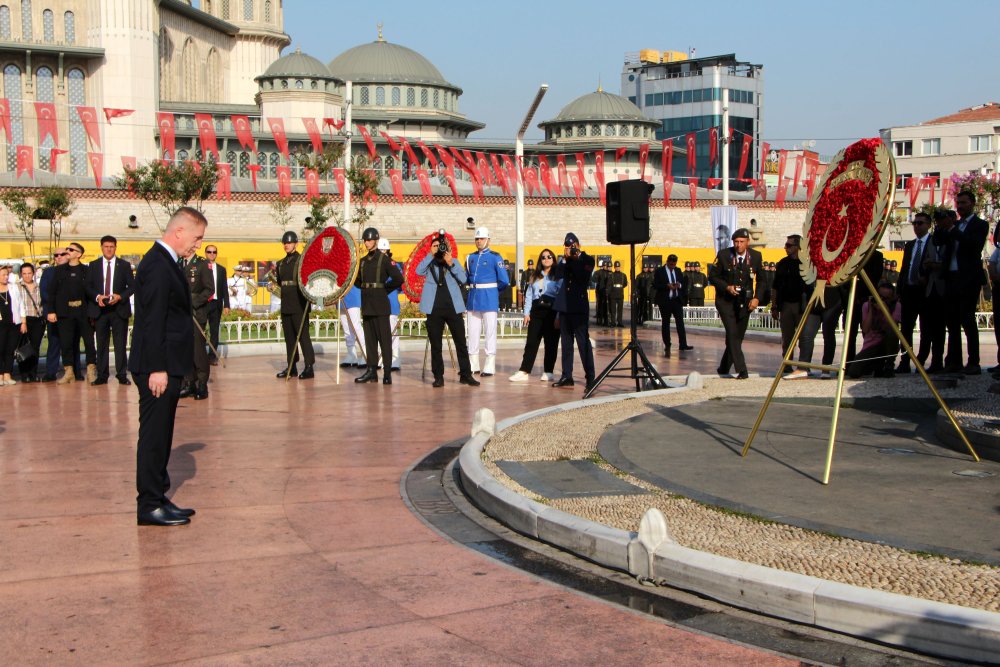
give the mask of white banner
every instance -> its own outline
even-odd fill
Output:
[[[731,235],[738,228],[737,217],[738,206],[711,206],[711,232],[716,254],[720,250],[732,246]]]

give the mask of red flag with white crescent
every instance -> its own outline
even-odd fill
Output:
[[[394,154],[398,154],[401,149],[400,145],[385,131],[380,131],[380,133],[386,141],[388,145],[390,151]]]
[[[582,151],[575,153],[575,163],[580,185],[582,188],[586,188],[585,163],[585,155]]]
[[[268,118],[267,122],[273,138],[280,153],[288,160],[290,160],[287,137],[283,120],[282,118]]]
[[[739,166],[738,177],[740,180],[744,179],[748,163],[752,141],[752,137],[748,134],[744,134],[741,150],[741,154]]]
[[[307,198],[314,198],[320,196],[320,189],[319,176],[317,170],[312,168],[307,168],[305,171],[306,192]]]
[[[57,172],[57,160],[58,156],[62,154],[66,154],[69,150],[56,148],[50,148],[50,172],[55,173]],[[132,168],[135,169],[134,162],[134,158],[132,158],[133,162]],[[123,161],[125,160],[125,157],[122,157]]]
[[[217,163],[218,177],[216,185],[216,195],[218,199],[225,199],[231,201],[231,165],[228,163]]]
[[[346,191],[346,183],[345,170],[342,168],[334,168],[333,171],[337,187],[339,193],[343,196]]]
[[[478,168],[477,163],[471,152],[469,150],[463,149],[461,153],[464,160],[467,171],[481,180],[483,179],[478,172]]]
[[[80,120],[90,141],[91,146],[99,150],[101,149],[101,143],[98,125],[98,118],[94,107],[77,106],[76,110]]]
[[[422,140],[418,140],[418,145],[424,154],[427,158],[430,165],[432,169],[437,169],[438,161],[433,152]]]
[[[110,125],[113,118],[127,117],[135,111],[131,109],[105,108],[103,110],[108,124]]]
[[[26,173],[31,178],[33,178],[33,165],[34,159],[32,146],[18,145],[16,149],[16,177],[20,177],[22,173]]]
[[[401,145],[404,152],[407,156],[410,162],[412,168],[417,168],[421,163],[408,141],[404,138],[400,138]]]
[[[446,163],[445,172],[445,178],[453,194],[454,199],[456,202],[460,199],[457,191],[456,181],[453,164],[449,163]]]
[[[251,164],[247,166],[249,171],[250,171],[252,180],[252,185],[255,192],[257,191],[257,177],[263,166],[259,164]]]
[[[715,165],[718,160],[719,127],[713,127],[709,129],[709,144],[710,152],[709,161],[710,167]]]
[[[291,197],[291,178],[290,167],[286,165],[278,165],[276,171],[279,197]]]
[[[765,179],[763,177],[756,179],[751,179],[754,190],[754,198],[755,200],[759,198],[766,201],[767,193],[767,188]]]
[[[817,178],[817,174],[819,166],[818,160],[814,159],[808,159],[806,168],[807,174],[805,183],[807,191],[807,199],[811,201]]]
[[[761,146],[761,150],[760,171],[759,169],[760,178],[759,180],[763,181],[765,165],[768,156],[770,151],[770,144],[766,142],[762,142]]]
[[[440,145],[436,144],[434,146],[438,153],[440,157],[442,163],[446,166],[451,166],[454,164],[454,160],[446,148]]]
[[[662,149],[661,156],[661,167],[662,177],[672,176],[673,139],[666,139],[661,142]]]
[[[793,197],[797,192],[797,190],[801,176],[803,164],[804,156],[800,155],[795,156],[794,178],[792,182],[792,191]]]
[[[301,120],[306,131],[310,139],[314,152],[318,154],[323,152],[322,140],[320,131],[314,118],[310,118],[302,117]]]
[[[175,148],[175,129],[174,114],[167,112],[157,112],[156,115],[160,141],[160,151],[161,155],[169,154],[171,160],[174,156]]]
[[[401,169],[390,169],[389,174],[393,192],[395,197],[400,204],[402,204],[404,200],[402,184]]]
[[[480,176],[482,177],[482,180],[485,185],[493,185],[494,182],[489,164],[483,152],[476,152],[476,162]]]
[[[584,187],[582,173],[579,169],[570,173],[569,176],[577,201],[581,198],[582,192]]]
[[[791,179],[783,177],[779,177],[779,180],[776,194],[775,207],[782,210],[784,207],[788,189]]]
[[[688,179],[689,192],[690,198],[691,207],[693,210],[696,206],[697,194],[697,189],[699,178],[693,177]]]
[[[427,170],[423,167],[417,168],[417,176],[423,196],[428,200],[432,199],[432,191]]]
[[[483,201],[484,195],[483,186],[481,181],[477,177],[473,176],[471,179],[471,183],[472,187],[474,200],[479,201]]]
[[[358,130],[365,142],[367,147],[370,159],[374,161],[377,155],[375,146],[368,130],[366,126],[359,124],[355,124]]]
[[[244,115],[232,115],[231,119],[237,139],[243,149],[252,152],[256,152],[256,147],[251,124],[248,117]]]
[[[346,121],[333,118],[323,118],[324,128],[332,128],[331,133],[331,137],[335,131],[338,132],[342,129]]]
[[[498,156],[495,154],[490,154],[490,158],[493,171],[495,175],[495,179],[505,195],[510,195],[511,191],[510,185],[508,181],[507,174],[501,166]]]
[[[96,188],[100,189],[103,175],[103,154],[94,152],[87,152],[87,158],[93,172]]]
[[[664,208],[668,207],[671,193],[674,182],[674,177],[671,175],[666,175],[663,180],[664,200]]]
[[[557,164],[557,171],[559,178],[559,185],[560,195],[569,189],[570,185],[566,163],[566,155],[561,154],[556,156]]]
[[[605,205],[606,196],[605,187],[604,162],[604,151],[597,151],[595,154],[595,164],[596,162],[595,177],[600,201],[602,205]]]
[[[137,159],[132,156],[121,156],[121,159],[123,168],[127,168],[130,170],[135,170],[137,166]]]
[[[645,169],[650,147],[648,143],[640,144],[639,153],[639,165],[640,179],[645,180]]]
[[[534,196],[535,192],[541,193],[541,188],[539,184],[538,172],[536,168],[528,167],[524,167],[521,171],[528,197],[529,196]]]
[[[696,133],[688,133],[686,136],[685,143],[687,150],[687,167],[688,173],[693,175],[696,170]]]
[[[44,143],[46,136],[51,136],[54,144],[58,145],[58,129],[56,115],[55,104],[50,102],[34,102],[35,106],[38,125],[38,141],[39,145]]]
[[[545,156],[539,156],[539,171],[541,183],[548,192],[550,199],[553,195],[554,186],[552,182],[552,177],[551,168]]]
[[[203,156],[213,155],[218,159],[219,155],[217,145],[214,121],[212,114],[195,114],[195,119],[198,130]]]
[[[501,158],[504,164],[504,167],[507,173],[508,179],[512,187],[521,182],[520,171],[514,163],[510,156],[502,153]]]
[[[710,190],[714,189],[722,183],[722,178],[710,177],[706,179],[706,189]]]
[[[627,149],[626,147],[620,147],[616,149],[615,156],[615,160],[616,164],[625,156]]]
[[[3,97],[0,101],[0,123],[6,135],[8,144],[12,143],[12,135],[11,116],[9,100]]]

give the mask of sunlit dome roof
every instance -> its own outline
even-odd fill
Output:
[[[412,49],[385,41],[379,40],[351,48],[334,58],[328,65],[329,72],[337,78],[346,81],[373,83],[404,83],[434,85],[461,90],[454,85],[445,80],[440,71],[426,58]]]
[[[262,77],[305,77],[329,79],[334,78],[327,66],[317,59],[296,49],[293,53],[283,56],[272,63],[264,73]]]
[[[563,108],[556,117],[542,124],[554,123],[597,120],[650,121],[637,106],[625,98],[599,89],[598,91],[584,95],[572,101]]]

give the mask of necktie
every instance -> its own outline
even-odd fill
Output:
[[[671,285],[675,282],[673,270],[669,270],[669,281]],[[670,294],[671,298],[675,297],[677,292],[673,289],[671,289]]]
[[[209,262],[209,268],[213,274],[213,294],[209,297],[209,301],[215,300],[215,286],[216,284],[214,268],[214,262]]]
[[[922,248],[923,238],[916,240],[911,258],[911,263],[909,271],[909,282],[912,286],[918,284],[919,276],[919,268],[922,257]]]
[[[104,295],[111,295],[111,262],[109,259],[106,264],[106,271],[104,287]]]
[[[178,258],[177,263],[178,266],[182,271],[185,267],[185,260],[182,256],[181,258]]]

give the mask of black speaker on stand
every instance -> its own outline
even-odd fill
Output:
[[[630,294],[630,340],[614,359],[597,377],[591,388],[584,394],[584,398],[590,397],[607,377],[625,377],[635,380],[636,392],[648,388],[665,388],[666,384],[656,369],[649,361],[637,339],[636,316],[636,302],[634,285],[635,275],[635,243],[647,243],[650,239],[649,212],[649,199],[654,187],[642,179],[609,182],[606,187],[606,210],[607,242],[616,245],[630,245],[630,277],[632,288]],[[613,373],[626,355],[630,355],[629,373]]]

